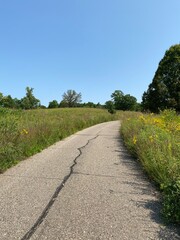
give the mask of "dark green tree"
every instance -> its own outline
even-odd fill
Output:
[[[2,107],[3,94],[0,92],[0,107]]]
[[[60,108],[67,108],[68,107],[68,103],[67,102],[62,100],[59,105]]]
[[[169,50],[167,50],[163,58],[160,62],[157,70],[151,84],[149,86],[147,91],[143,93],[142,101],[142,105],[144,110],[148,110],[154,112],[158,112],[161,110],[168,109],[172,108],[179,112],[180,110],[180,44],[172,46]]]
[[[3,96],[0,101],[0,105],[3,107],[8,108],[15,108],[15,103],[12,97],[10,96],[12,95],[7,95],[9,96]]]
[[[123,98],[123,102],[122,106],[123,110],[128,110],[135,111],[137,106],[137,99],[129,94],[125,95]]]
[[[16,98],[12,99],[14,100],[14,104],[16,109],[22,108],[21,107],[21,100],[20,100]]]
[[[91,108],[96,108],[96,104],[92,102],[87,102],[85,105],[86,107]]]
[[[26,95],[25,97],[21,99],[21,107],[24,109],[35,109],[39,107],[40,105],[40,100],[34,97],[33,92],[33,88],[26,87]]]
[[[132,111],[136,110],[137,104],[137,99],[129,94],[125,95],[124,94],[121,90],[115,90],[113,94],[112,92],[111,98],[112,96],[112,100],[114,104],[115,109],[118,110],[132,110]]]
[[[58,100],[54,100],[50,102],[49,103],[48,108],[58,108],[59,106],[58,102],[56,101]]]
[[[81,93],[76,93],[76,91],[74,90],[67,90],[67,92],[62,95],[63,99],[62,102],[67,104],[68,107],[76,107],[78,104],[79,103],[81,102]]]
[[[124,93],[120,90],[115,90],[111,95],[112,100],[114,104],[115,109],[120,110],[122,110],[122,103],[124,95]]]
[[[116,113],[115,108],[113,101],[109,100],[111,101],[106,101],[105,106],[105,107],[108,111],[109,113],[114,114]]]

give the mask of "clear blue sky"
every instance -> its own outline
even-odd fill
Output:
[[[46,105],[51,101],[55,99],[59,101],[62,100],[62,94],[69,89],[72,89],[82,93],[82,98],[83,102],[91,101],[95,103],[99,102],[102,103],[110,99],[110,95],[116,90],[121,90],[126,94],[130,94],[136,97],[140,103],[143,92],[147,90],[148,86],[151,82],[160,61],[164,55],[165,51],[172,45],[180,43],[180,0],[60,0],[0,0],[0,91],[5,95],[9,94],[13,97],[21,98],[25,96],[25,88],[28,86],[34,88],[34,95],[41,100],[41,104]]]

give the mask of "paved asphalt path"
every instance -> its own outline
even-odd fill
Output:
[[[34,240],[81,240],[107,240],[113,239],[116,240],[131,240],[162,239],[173,240],[180,239],[180,235],[175,227],[170,227],[164,226],[160,217],[160,212],[161,206],[159,200],[158,193],[144,174],[138,162],[131,158],[123,146],[119,133],[120,123],[117,121],[97,125],[79,132],[63,141],[59,142],[45,150],[26,160],[0,175],[0,240],[11,240],[18,239],[25,240],[29,239]]]

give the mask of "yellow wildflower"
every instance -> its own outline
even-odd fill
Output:
[[[142,115],[138,118],[144,122],[146,122],[146,118]]]
[[[137,143],[137,139],[135,135],[133,138],[133,143],[136,144]]]
[[[28,133],[29,132],[25,129],[24,128],[21,132],[22,135],[27,135]]]

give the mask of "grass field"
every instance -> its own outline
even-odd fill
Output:
[[[131,152],[142,164],[145,170],[148,174],[150,178],[154,181],[161,190],[163,194],[163,214],[166,220],[169,220],[175,222],[180,223],[180,116],[176,115],[175,111],[169,111],[167,110],[158,115],[148,114],[138,114],[135,116],[127,116],[122,123],[121,131],[126,145]]]
[[[4,171],[8,168],[16,164],[20,161],[38,152],[52,144],[80,130],[98,123],[114,120],[118,118],[118,114],[114,115],[109,114],[106,110],[89,108],[55,109],[42,109],[25,111],[21,111],[5,109],[1,108],[0,113],[0,172]]]
[[[55,109],[44,109],[24,111],[10,110],[0,108],[0,172],[3,172],[10,167],[16,164],[22,160],[38,152],[52,144],[80,130],[98,123],[114,120],[121,120],[122,124],[121,131],[125,144],[130,151],[142,164],[149,176],[157,185],[161,189],[163,197],[163,214],[166,219],[180,224],[180,117],[173,111],[165,111],[158,115],[137,113],[138,112],[125,112],[119,111],[115,114],[109,114],[107,110],[89,108]]]

